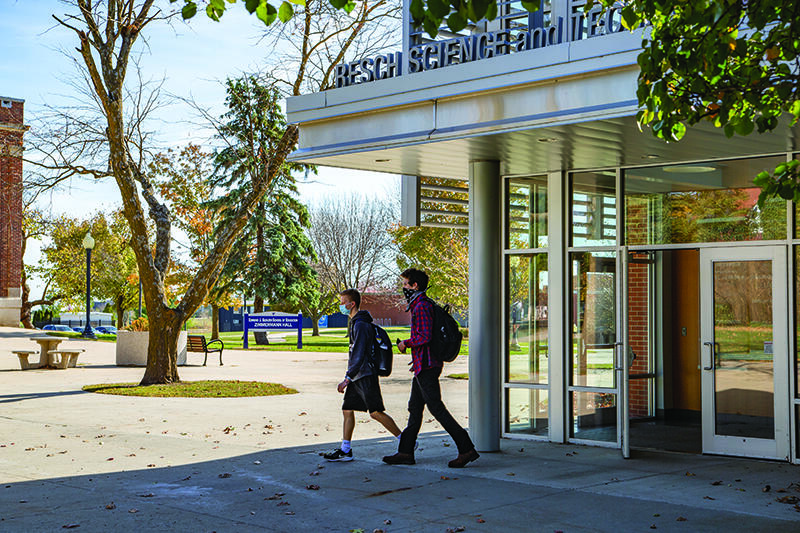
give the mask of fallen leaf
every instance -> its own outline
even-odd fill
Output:
[[[148,464],[147,467],[149,468],[156,467],[156,464]]]
[[[283,514],[288,515],[295,515],[295,512],[291,511],[287,511]]]
[[[454,528],[448,528],[446,531],[446,533],[459,533],[465,531],[465,527],[463,526],[458,526]]]
[[[384,525],[391,525],[392,521],[389,519],[387,519],[383,521]]]
[[[722,485],[723,481],[715,481],[711,483],[711,485],[716,486]]]
[[[63,525],[62,528],[65,529],[72,529],[80,527],[80,525],[78,524],[70,524],[66,525]]]
[[[505,474],[508,476],[515,476],[515,473],[511,472]]]
[[[223,430],[224,433],[227,434],[231,433],[235,428],[231,426],[226,426]]]
[[[300,412],[298,416],[303,416],[307,415],[307,412],[303,411],[304,412]]]
[[[149,498],[154,497],[154,494],[152,493],[147,493],[143,494],[139,494],[138,496],[144,498]]]
[[[115,459],[112,457],[107,459],[105,460],[107,461],[112,461]]]
[[[657,526],[655,524],[651,524],[650,529],[657,529]]]
[[[309,473],[309,476],[317,476],[321,473],[318,471],[313,471]]]
[[[257,460],[253,462],[253,464],[258,465],[262,464],[261,461]]]
[[[128,510],[129,513],[138,513],[138,509],[133,508]]]
[[[290,503],[286,501],[282,501],[278,503],[277,506],[289,506],[290,504]]]
[[[775,500],[779,502],[779,503],[792,504],[797,504],[800,500],[797,496],[792,495],[788,495],[786,496],[780,497]]]
[[[685,474],[685,476],[695,476],[695,474],[691,472],[687,471]]]
[[[678,516],[680,517],[677,517],[676,521],[681,521],[679,522],[686,521],[688,520],[684,517],[682,516]]]
[[[320,489],[319,485],[313,484],[311,484],[306,486],[306,489],[311,490],[318,490]]]
[[[704,496],[704,499],[709,500],[715,500],[715,498],[708,496]]]
[[[762,492],[769,492],[771,490],[771,486],[770,485],[766,485],[762,488]]]
[[[232,477],[230,473],[221,473],[223,474],[219,474],[218,477],[223,479]]]
[[[444,475],[439,478],[442,480],[448,480],[451,479],[447,476],[444,476]]]
[[[113,501],[105,506],[106,509],[111,510],[115,509],[116,507],[116,506]]]
[[[485,523],[485,520],[481,518],[477,518],[476,521],[478,523]]]

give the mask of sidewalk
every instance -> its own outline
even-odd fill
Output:
[[[800,514],[794,504],[780,503],[777,498],[800,497],[800,468],[788,464],[680,454],[641,452],[624,461],[616,450],[503,439],[501,453],[483,453],[478,461],[459,471],[446,467],[456,449],[433,421],[426,421],[415,466],[387,466],[379,459],[395,450],[395,441],[367,416],[357,416],[353,463],[325,463],[317,454],[338,446],[341,425],[340,400],[334,386],[345,364],[346,354],[225,351],[225,365],[180,367],[182,379],[253,379],[278,382],[298,389],[300,394],[276,397],[232,399],[180,399],[132,398],[84,393],[79,388],[89,383],[137,381],[143,369],[114,367],[114,344],[71,340],[87,350],[76,369],[20,371],[9,351],[26,341],[11,337],[17,330],[0,329],[0,532],[61,531],[66,527],[82,531],[308,531],[423,532],[470,531],[686,531],[800,531]],[[394,375],[383,382],[387,410],[403,426],[409,382],[400,358]],[[466,381],[442,380],[446,401],[458,420],[466,423]],[[447,372],[464,372],[466,361],[460,361]]]

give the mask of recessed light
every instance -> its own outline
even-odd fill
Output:
[[[555,138],[543,137],[545,138],[540,138],[536,140],[539,142],[544,143],[548,143],[557,142],[558,140],[559,139]]]
[[[660,156],[657,154],[646,154],[642,156],[642,159],[658,159]]]
[[[392,160],[390,159],[375,159],[376,164],[377,163],[382,163],[389,162]]]
[[[692,165],[680,165],[676,166],[663,167],[664,172],[672,173],[695,174],[712,172],[718,169],[714,166]]]

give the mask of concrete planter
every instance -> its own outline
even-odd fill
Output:
[[[131,331],[118,331],[116,346],[116,365],[121,366],[146,366],[147,358],[147,351],[149,339],[149,332]],[[178,348],[177,365],[185,365],[187,354],[187,332],[183,331],[179,333],[178,344]]]

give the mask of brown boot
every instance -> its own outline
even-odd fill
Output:
[[[474,448],[467,452],[459,454],[456,459],[452,460],[447,465],[452,468],[462,468],[470,462],[474,461],[480,457],[478,453]]]
[[[399,452],[393,455],[383,457],[383,462],[393,465],[415,465],[415,459],[413,454],[408,454]]]

